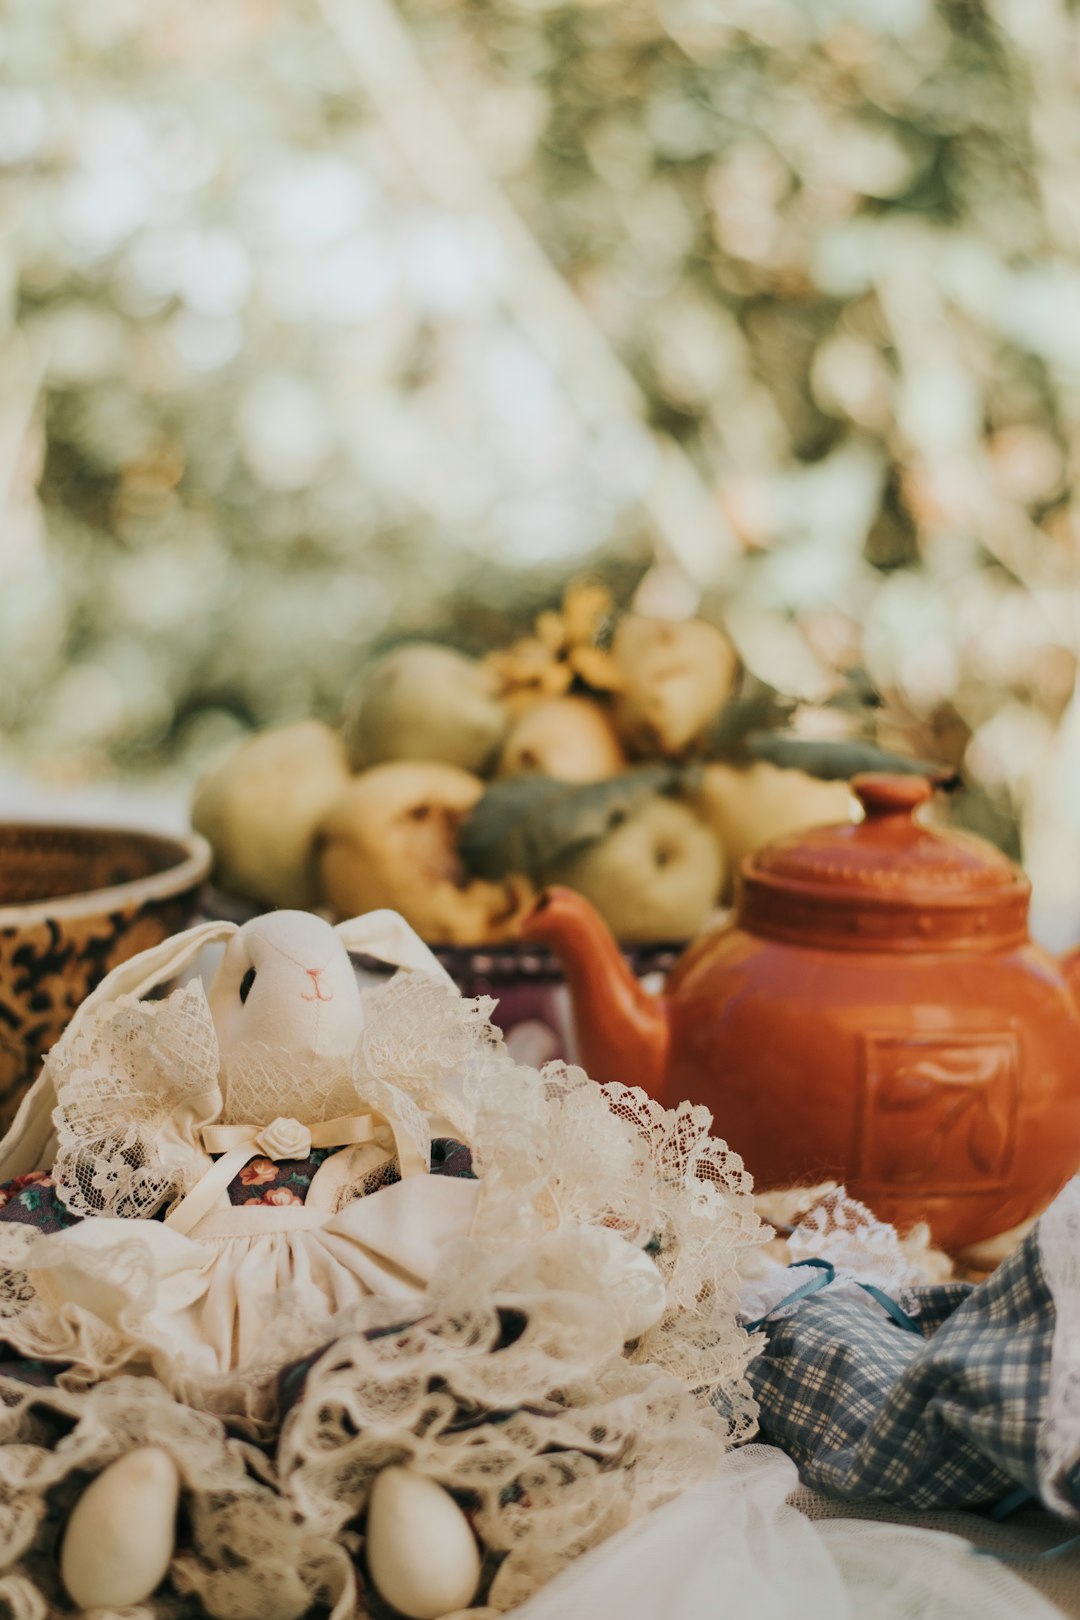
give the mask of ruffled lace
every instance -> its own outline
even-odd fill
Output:
[[[58,1389],[30,1389],[0,1378],[0,1597],[24,1620],[70,1611],[60,1584],[55,1553],[57,1529],[91,1476],[139,1446],[159,1446],[173,1458],[181,1475],[189,1534],[170,1570],[171,1586],[187,1603],[161,1593],[139,1614],[165,1616],[172,1610],[191,1613],[191,1596],[219,1620],[295,1620],[317,1603],[329,1607],[335,1620],[355,1611],[356,1576],[345,1548],[297,1517],[290,1504],[267,1479],[267,1460],[254,1448],[228,1437],[219,1420],[179,1404],[152,1378],[119,1378],[80,1395]],[[55,1436],[70,1429],[60,1446]]]
[[[365,1022],[356,1054],[355,1072],[392,1084],[407,1092],[424,1113],[441,1119],[452,1133],[468,1137],[473,1120],[465,1098],[483,1088],[485,1077],[507,1062],[502,1033],[489,1021],[497,1003],[491,997],[463,998],[448,983],[421,975],[399,975],[386,986],[368,989],[363,996]]]
[[[904,1251],[895,1228],[879,1220],[866,1206],[848,1195],[842,1186],[824,1196],[798,1222],[787,1241],[792,1264],[815,1256],[829,1260],[835,1268],[838,1280],[872,1284],[892,1296],[910,1316],[918,1313],[919,1303],[915,1290],[926,1280],[912,1256]]]
[[[56,1602],[55,1572],[39,1564],[47,1502],[64,1503],[68,1477],[97,1468],[137,1443],[171,1447],[191,1494],[190,1535],[170,1574],[172,1590],[222,1620],[291,1619],[318,1602],[338,1619],[357,1610],[356,1570],[366,1494],[379,1467],[406,1460],[458,1494],[491,1556],[488,1612],[510,1610],[580,1554],[714,1470],[723,1452],[752,1435],[756,1413],[745,1375],[755,1343],[738,1323],[738,1263],[762,1240],[748,1176],[738,1156],[712,1135],[704,1108],[665,1110],[639,1090],[594,1084],[579,1068],[517,1065],[489,1021],[491,1002],[469,1000],[417,973],[366,993],[364,1030],[350,1063],[281,1075],[266,1049],[244,1048],[221,1082],[206,1000],[195,986],[153,1005],[106,1009],[55,1057],[63,1200],[90,1217],[133,1216],[132,1240],[92,1259],[79,1229],[2,1239],[11,1260],[5,1336],[24,1353],[67,1363],[47,1401],[81,1437],[62,1461],[42,1442],[22,1498],[3,1482],[17,1447],[0,1446],[0,1509],[10,1509],[10,1528],[0,1525],[0,1594],[21,1620],[36,1620]],[[199,1174],[198,1125],[286,1116],[305,1122],[366,1107],[394,1120],[400,1138],[427,1151],[434,1124],[450,1123],[471,1148],[478,1198],[469,1234],[447,1244],[427,1285],[409,1299],[374,1292],[328,1317],[301,1284],[270,1297],[256,1358],[218,1377],[197,1377],[159,1353],[148,1366],[139,1324],[154,1307],[156,1280],[137,1224]],[[664,1284],[648,1322],[627,1342],[626,1290],[649,1269],[652,1258]],[[392,1160],[362,1149],[334,1207],[346,1207],[392,1175]],[[92,1309],[52,1308],[49,1276],[82,1277]],[[16,1397],[11,1422],[36,1423],[23,1396]],[[223,1420],[261,1445],[224,1440]],[[118,1135],[114,1109],[126,1114],[133,1139]],[[164,1620],[174,1599],[153,1599],[152,1611]],[[145,1391],[125,1416],[129,1389]]]
[[[750,1321],[769,1315],[778,1319],[797,1309],[783,1303],[796,1285],[788,1267],[813,1259],[827,1260],[835,1270],[834,1289],[848,1287],[852,1297],[869,1311],[881,1309],[871,1296],[854,1284],[870,1284],[892,1297],[911,1317],[920,1312],[919,1288],[951,1279],[955,1272],[950,1258],[930,1245],[929,1229],[921,1224],[901,1239],[894,1228],[880,1221],[869,1209],[833,1182],[818,1186],[757,1195],[755,1202],[761,1217],[784,1230],[785,1236],[744,1255],[740,1265],[742,1280],[739,1292],[742,1315]]]
[[[466,1500],[483,1544],[501,1559],[486,1601],[497,1613],[515,1607],[582,1553],[694,1482],[710,1477],[725,1451],[753,1434],[756,1410],[744,1374],[754,1346],[736,1320],[738,1257],[761,1238],[747,1174],[737,1156],[711,1136],[705,1109],[665,1110],[636,1089],[597,1086],[578,1069],[555,1063],[538,1072],[504,1060],[464,1089],[473,1118],[472,1150],[483,1193],[470,1240],[448,1251],[416,1318],[386,1331],[386,1302],[372,1302],[339,1326],[335,1345],[311,1364],[281,1433],[281,1480],[299,1509],[332,1536],[351,1519],[381,1466],[407,1461]],[[583,1227],[608,1231],[654,1254],[667,1288],[667,1310],[639,1339],[625,1345],[611,1276],[604,1272],[603,1250],[574,1240]]]

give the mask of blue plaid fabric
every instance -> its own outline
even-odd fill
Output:
[[[1048,1392],[1055,1307],[1041,1267],[1037,1228],[1019,1250],[983,1283],[919,1289],[918,1334],[906,1330],[853,1291],[828,1286],[800,1303],[794,1314],[765,1325],[766,1347],[749,1372],[761,1410],[761,1438],[786,1450],[796,1462],[805,1483],[828,1495],[897,1503],[913,1509],[988,1508],[1000,1503],[1020,1486],[1038,1496],[1038,1437]],[[1080,1506],[1080,1468],[1069,1481]]]

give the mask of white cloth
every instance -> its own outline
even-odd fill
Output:
[[[35,1240],[26,1255],[25,1271],[43,1304],[61,1317],[80,1342],[88,1348],[102,1325],[141,1348],[158,1375],[215,1376],[258,1360],[277,1302],[286,1296],[300,1305],[311,1322],[330,1317],[374,1293],[407,1300],[421,1294],[434,1273],[442,1244],[468,1233],[476,1205],[477,1182],[446,1177],[417,1176],[385,1187],[351,1203],[337,1214],[321,1207],[319,1175],[334,1167],[331,1159],[315,1177],[307,1204],[277,1207],[250,1205],[211,1211],[188,1237],[159,1222],[101,1218]]]
[[[1046,1481],[1045,1497],[1055,1501],[1060,1511],[1075,1517],[1076,1506],[1067,1482],[1080,1463],[1080,1177],[1074,1178],[1039,1220],[1040,1252],[1046,1281],[1053,1297],[1056,1315],[1046,1413],[1039,1442],[1041,1479]]]
[[[432,1280],[443,1244],[470,1234],[480,1189],[475,1181],[429,1175],[430,1126],[422,1111],[400,1087],[371,1073],[360,1048],[366,1016],[345,947],[355,943],[443,987],[448,981],[430,953],[394,914],[376,913],[336,929],[307,914],[280,912],[233,933],[209,1000],[200,983],[185,985],[160,1002],[139,999],[205,943],[207,929],[195,929],[125,964],[79,1009],[0,1152],[6,1175],[23,1174],[45,1137],[41,1116],[49,1110],[58,1145],[52,1171],[61,1200],[83,1224],[34,1239],[21,1262],[36,1305],[11,1322],[8,1338],[26,1354],[66,1354],[90,1378],[141,1359],[172,1387],[179,1378],[216,1378],[267,1361],[274,1317],[301,1317],[312,1330],[369,1296],[418,1297]],[[253,1157],[305,1159],[313,1145],[343,1146],[315,1172],[304,1203],[288,1192],[233,1207],[228,1186]],[[393,1158],[401,1179],[387,1186],[382,1171]]]
[[[811,1521],[787,1501],[799,1483],[794,1464],[775,1448],[753,1445],[725,1456],[712,1481],[680,1496],[578,1559],[517,1611],[517,1620],[592,1620],[603,1614],[626,1620],[726,1620],[734,1615],[756,1620],[941,1620],[1058,1620],[1057,1612],[1002,1564],[975,1556],[969,1545],[955,1536],[904,1526],[839,1519]]]

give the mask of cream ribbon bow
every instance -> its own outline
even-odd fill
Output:
[[[252,1158],[261,1155],[274,1160],[307,1158],[313,1148],[354,1146],[374,1141],[377,1128],[387,1128],[397,1151],[401,1178],[428,1172],[429,1165],[405,1134],[396,1132],[393,1120],[374,1110],[307,1125],[291,1117],[280,1117],[268,1124],[205,1125],[199,1135],[205,1152],[222,1155],[166,1217],[165,1224],[186,1235],[211,1211],[236,1176]]]

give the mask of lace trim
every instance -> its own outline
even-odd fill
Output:
[[[789,1266],[810,1259],[825,1259],[835,1268],[836,1280],[829,1292],[848,1284],[852,1295],[872,1311],[880,1309],[869,1294],[850,1285],[871,1283],[894,1299],[909,1316],[917,1316],[921,1307],[917,1289],[928,1283],[946,1280],[953,1272],[949,1258],[930,1247],[928,1228],[917,1228],[904,1239],[840,1186],[827,1183],[818,1188],[760,1196],[756,1203],[766,1217],[783,1224],[786,1215],[793,1223],[783,1241],[748,1257],[740,1294],[742,1315],[755,1320],[767,1314],[779,1318],[793,1314],[798,1305],[783,1306],[779,1303],[793,1290]]]
[[[923,1281],[917,1264],[903,1249],[896,1230],[873,1215],[871,1211],[840,1187],[824,1196],[801,1220],[787,1239],[791,1262],[820,1256],[834,1265],[838,1280],[871,1283],[894,1297],[909,1315],[918,1314],[919,1302],[914,1290]]]
[[[363,993],[365,1022],[358,1046],[354,1071],[377,1081],[389,1082],[405,1091],[424,1114],[441,1119],[453,1134],[470,1137],[473,1120],[468,1100],[483,1086],[487,1074],[505,1065],[508,1059],[502,1035],[489,1021],[497,1003],[492,997],[464,998],[451,985],[425,975],[401,973],[386,986],[370,988]]]
[[[60,1587],[55,1552],[57,1518],[66,1517],[88,1478],[137,1447],[151,1445],[164,1449],[176,1462],[183,1482],[187,1535],[170,1571],[172,1588],[190,1599],[183,1606],[164,1593],[154,1597],[152,1608],[127,1613],[165,1617],[171,1612],[191,1612],[191,1596],[219,1620],[249,1620],[253,1613],[294,1620],[316,1604],[331,1608],[333,1620],[342,1620],[356,1608],[355,1574],[345,1546],[329,1541],[311,1524],[300,1521],[274,1485],[265,1456],[247,1443],[229,1438],[219,1420],[179,1404],[154,1379],[122,1377],[82,1394],[58,1389],[30,1389],[0,1378],[0,1567],[6,1568],[0,1593],[20,1620],[39,1620],[47,1614],[68,1612],[69,1605]],[[58,1424],[72,1426],[61,1447],[52,1443]]]
[[[84,1217],[104,1215],[138,1218],[151,1216],[195,1176],[206,1161],[194,1142],[194,1129],[220,1110],[217,1043],[205,995],[200,984],[191,984],[161,1002],[120,1001],[102,1006],[72,1031],[60,1054],[50,1060],[57,1098],[53,1119],[59,1138],[53,1174],[59,1198],[72,1213]]]
[[[249,1043],[236,1048],[230,1053],[224,1087],[225,1095],[219,1118],[225,1124],[264,1120],[268,1123],[278,1117],[291,1117],[309,1125],[350,1113],[356,1108],[357,1092],[348,1067],[338,1062],[313,1059],[298,1067],[292,1063],[283,1071],[280,1055],[263,1043]]]

